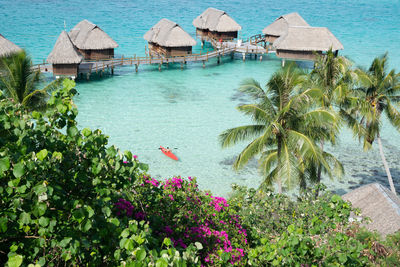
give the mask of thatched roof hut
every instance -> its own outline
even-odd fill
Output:
[[[196,45],[196,41],[176,23],[165,18],[163,18],[156,24],[144,35],[144,39],[148,41],[149,45],[150,52],[167,56],[180,56],[190,54],[192,50],[192,46]]]
[[[22,50],[21,48],[12,42],[7,39],[2,35],[0,33],[0,57],[2,57],[10,55],[18,52]]]
[[[106,33],[99,27],[85,19],[77,24],[69,33],[71,40],[81,53],[84,55],[85,59],[99,59],[110,58],[114,56],[114,49],[118,47],[118,44]]]
[[[227,40],[237,38],[237,32],[243,28],[224,11],[220,10],[210,7],[197,17],[193,20],[193,24],[196,28],[196,32],[199,36],[204,37]]]
[[[293,26],[309,26],[309,24],[296,12],[294,12],[289,14],[283,15],[278,18],[271,24],[264,28],[262,32],[265,36],[265,41],[268,42],[272,43],[278,38],[283,35],[287,33],[288,27]]]
[[[372,183],[356,189],[342,196],[343,199],[351,202],[353,206],[360,209],[363,217],[369,217],[372,221],[364,226],[371,231],[377,230],[380,234],[385,235],[394,233],[400,230],[400,198],[388,189],[377,183]]]
[[[53,75],[57,75],[77,76],[78,70],[78,65],[83,61],[83,57],[77,50],[70,39],[69,35],[64,31],[62,31],[57,40],[55,44],[53,49],[46,60],[53,65]]]
[[[276,55],[281,58],[304,60],[314,60],[316,56],[315,53],[320,53],[325,52],[331,49],[335,52],[344,49],[343,46],[337,38],[325,27],[311,27],[293,26],[288,28],[287,33],[278,38],[273,44],[273,46],[276,50]]]

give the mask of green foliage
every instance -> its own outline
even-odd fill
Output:
[[[341,173],[342,168],[339,161],[332,155],[319,148],[316,142],[329,138],[333,128],[337,129],[338,121],[337,115],[333,111],[320,108],[315,102],[324,94],[319,88],[300,90],[306,77],[294,64],[288,64],[286,67],[275,72],[269,81],[265,90],[254,79],[248,79],[243,81],[239,90],[255,100],[255,104],[246,104],[238,106],[238,110],[252,118],[255,124],[238,127],[226,130],[220,136],[221,143],[224,148],[245,140],[252,140],[238,156],[234,164],[235,169],[243,167],[253,157],[260,156],[259,167],[264,179],[262,186],[269,186],[273,183],[277,182],[279,194],[283,192],[282,186],[285,185],[289,188],[300,185],[302,189],[306,187],[307,181],[314,181],[317,175],[316,170],[318,166],[322,166],[323,170],[332,178],[335,169]]]
[[[130,152],[123,153],[113,146],[108,146],[108,138],[98,130],[92,131],[88,129],[78,130],[75,119],[78,113],[72,99],[76,92],[73,81],[64,80],[62,90],[54,91],[48,102],[48,108],[46,113],[37,112],[27,113],[23,106],[16,105],[8,99],[0,99],[0,195],[0,232],[2,237],[0,241],[0,262],[7,262],[8,266],[25,266],[30,263],[42,266],[61,265],[119,265],[125,262],[132,266],[140,266],[148,262],[158,266],[164,266],[171,263],[175,266],[184,266],[195,254],[196,248],[191,245],[183,255],[167,244],[163,249],[155,243],[148,225],[134,221],[122,220],[111,212],[113,205],[121,196],[123,192],[130,192],[137,178],[147,166],[138,162]]]
[[[326,193],[315,199],[315,191],[307,192],[295,201],[286,196],[280,195],[275,195],[271,192],[264,192],[239,186],[234,186],[234,193],[229,202],[232,207],[236,207],[237,211],[241,214],[244,225],[248,227],[249,239],[250,244],[249,261],[253,266],[265,266],[269,265],[278,266],[302,266],[306,265],[311,266],[364,266],[382,261],[386,262],[392,258],[385,258],[387,249],[377,240],[375,235],[367,232],[367,236],[358,228],[357,224],[349,223],[350,213],[354,212],[349,203],[344,201],[340,196]],[[390,256],[395,258],[393,251]]]
[[[37,89],[41,76],[39,71],[34,71],[31,58],[27,55],[25,51],[19,52],[9,56],[0,58],[0,74],[0,91],[3,91],[4,95],[12,99],[16,103],[22,104],[25,108],[43,110],[46,106],[46,102],[49,97],[49,92],[50,92],[60,87],[62,80],[59,79],[52,82],[41,89]]]

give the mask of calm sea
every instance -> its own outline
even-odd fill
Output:
[[[280,61],[273,55],[264,58],[262,62],[248,59],[245,63],[238,57],[233,60],[226,58],[220,66],[210,60],[204,70],[200,64],[188,64],[182,72],[179,66],[172,66],[159,72],[157,67],[140,67],[138,75],[132,68],[118,69],[113,77],[98,78],[88,82],[83,81],[76,84],[80,95],[75,98],[80,113],[78,119],[80,127],[98,128],[111,137],[109,141],[124,150],[130,150],[137,154],[140,160],[150,164],[150,172],[153,176],[166,178],[173,175],[196,176],[202,189],[209,189],[217,194],[226,195],[230,190],[230,183],[238,183],[256,187],[260,181],[256,160],[251,162],[248,167],[237,173],[233,171],[231,165],[235,157],[244,147],[245,143],[225,150],[221,150],[217,136],[225,129],[249,123],[248,119],[236,111],[235,106],[247,100],[235,92],[241,80],[250,76],[265,84],[272,73],[280,67]],[[355,61],[357,65],[368,66],[374,57],[389,51],[390,67],[400,69],[400,1],[343,0],[319,1],[306,0],[270,1],[185,1],[181,0],[137,1],[120,0],[116,1],[44,1],[0,0],[0,33],[30,52],[35,62],[42,62],[50,52],[60,32],[65,28],[69,30],[82,19],[87,19],[97,24],[120,44],[115,53],[127,56],[144,55],[146,44],[142,37],[146,31],[160,19],[165,17],[178,23],[189,33],[194,34],[193,19],[210,6],[225,10],[244,28],[240,34],[244,37],[259,33],[279,15],[298,11],[311,26],[327,26],[346,48],[342,53]],[[343,193],[362,184],[376,181],[387,184],[377,147],[368,153],[362,152],[362,147],[349,131],[343,129],[338,146],[330,149],[345,165],[346,175],[340,180],[324,180],[330,190]],[[399,192],[400,188],[400,134],[385,122],[382,136],[386,155]],[[173,162],[157,149],[160,145],[172,147],[181,161]]]

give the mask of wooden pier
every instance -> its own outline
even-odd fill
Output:
[[[204,69],[205,65],[210,59],[217,58],[217,64],[220,64],[222,57],[229,56],[233,58],[235,53],[241,53],[244,62],[246,60],[246,56],[249,55],[259,56],[261,61],[263,55],[273,52],[262,46],[259,46],[257,41],[263,38],[253,37],[245,41],[232,41],[218,42],[214,39],[208,40],[215,49],[206,53],[192,54],[184,56],[165,57],[161,55],[156,55],[141,57],[134,56],[132,57],[126,57],[122,56],[117,58],[98,60],[84,60],[79,66],[78,74],[81,78],[86,75],[86,78],[89,79],[91,73],[100,73],[100,75],[106,70],[114,74],[114,68],[124,66],[135,66],[135,71],[138,72],[139,66],[148,65],[158,65],[160,72],[162,66],[171,63],[180,63],[182,70],[187,62],[202,63]],[[52,73],[52,65],[44,62],[41,64],[34,65],[34,69],[39,70],[44,73]]]

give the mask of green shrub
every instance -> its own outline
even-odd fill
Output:
[[[13,266],[27,265],[31,263],[46,266],[65,264],[72,265],[119,265],[124,261],[129,263],[142,262],[160,262],[161,266],[166,266],[163,262],[180,264],[186,262],[172,246],[165,244],[161,247],[155,240],[151,231],[146,224],[126,220],[114,215],[112,211],[114,205],[125,191],[131,191],[138,176],[147,169],[147,165],[141,163],[128,152],[123,153],[113,146],[108,146],[108,138],[98,130],[92,131],[88,129],[78,130],[75,119],[78,112],[72,100],[75,91],[73,82],[65,80],[63,89],[54,92],[48,103],[49,108],[45,114],[37,112],[28,113],[22,107],[3,97],[0,101],[0,182],[0,262]],[[195,249],[192,245],[185,253],[185,258],[189,261],[195,258]]]

